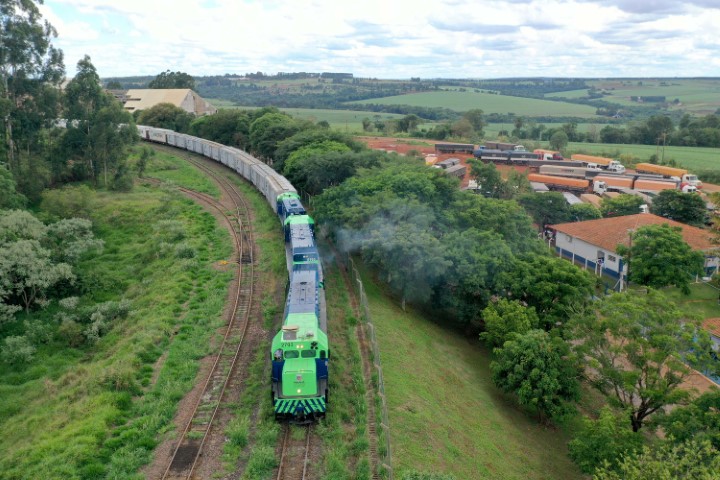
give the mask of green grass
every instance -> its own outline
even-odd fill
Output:
[[[389,413],[393,466],[397,478],[402,471],[415,470],[451,473],[458,478],[578,479],[583,477],[567,456],[565,444],[568,439],[559,431],[538,425],[534,418],[518,410],[510,399],[500,394],[492,384],[489,368],[490,356],[477,340],[467,338],[440,327],[414,311],[403,312],[365,273],[364,282],[369,298],[372,318],[379,338]]]
[[[587,81],[588,85],[602,89],[606,94],[602,99],[619,105],[635,106],[644,105],[630,100],[631,96],[666,96],[666,102],[670,102],[669,111],[681,110],[692,114],[703,115],[714,113],[720,106],[720,79],[686,79],[666,78],[664,79],[616,79],[594,80]],[[582,98],[587,96],[587,90],[576,90],[565,92],[559,92],[546,95],[548,97]],[[675,99],[680,101],[679,105],[671,104]]]
[[[579,90],[574,90],[566,91],[551,93],[545,95],[546,98],[564,98],[573,99],[584,98],[588,96],[588,89],[581,89]]]
[[[220,194],[219,190],[215,184],[203,173],[186,161],[182,160],[176,156],[168,153],[169,149],[153,149],[155,153],[149,166],[146,170],[146,176],[148,176],[211,195],[215,198],[219,198]]]
[[[590,106],[519,97],[470,92],[439,91],[435,92],[410,94],[351,102],[356,104],[371,103],[386,105],[392,105],[403,104],[415,106],[447,108],[461,112],[476,108],[482,109],[485,114],[496,113],[512,113],[523,116],[535,116],[539,115],[552,116],[572,116],[588,118],[595,118],[595,107]]]
[[[690,295],[685,295],[677,288],[669,288],[663,289],[663,293],[673,302],[677,304],[683,312],[695,314],[703,320],[707,319],[720,317],[720,306],[718,303],[718,290],[703,282],[690,284]]]
[[[664,158],[666,162],[672,158],[680,165],[692,171],[720,169],[720,148],[684,147],[666,146],[664,150]],[[610,144],[576,143],[572,142],[564,149],[572,153],[604,154],[611,157],[618,158],[622,155],[627,155],[635,158],[639,161],[646,161],[653,155],[663,156],[662,149],[652,145]]]
[[[106,474],[116,478],[138,478],[137,469],[149,460],[156,441],[156,434],[169,427],[179,400],[194,384],[199,359],[209,353],[209,338],[221,322],[220,317],[231,274],[217,271],[212,265],[230,256],[231,248],[227,232],[217,227],[215,218],[176,192],[155,187],[138,187],[131,193],[120,194],[100,192],[92,215],[97,235],[106,242],[102,255],[82,263],[81,270],[91,292],[84,297],[85,302],[124,298],[132,300],[132,312],[95,345],[72,350],[60,337],[43,347],[32,365],[25,369],[4,368],[0,374],[1,405],[15,407],[4,411],[0,419],[0,470],[5,478],[94,478]],[[195,258],[179,259],[170,253],[162,254],[153,225],[170,218],[185,227],[185,242],[194,249]],[[166,357],[159,371],[155,372],[155,362],[165,352]]]

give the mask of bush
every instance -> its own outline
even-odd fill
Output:
[[[24,336],[10,336],[5,339],[1,354],[2,360],[9,364],[20,364],[29,363],[33,358],[36,351],[28,338]]]
[[[41,209],[62,218],[80,217],[85,218],[89,218],[97,195],[95,191],[91,189],[86,185],[78,186],[67,186],[61,189],[51,190],[47,190],[42,193]]]
[[[196,252],[193,247],[186,243],[181,243],[176,245],[174,251],[175,249],[175,254],[176,258],[185,259],[190,259],[196,257]]]
[[[592,474],[599,467],[603,465],[611,469],[616,467],[624,455],[638,451],[642,447],[643,441],[641,435],[632,431],[626,419],[617,415],[608,407],[603,407],[597,420],[592,420],[588,418],[583,418],[583,424],[577,436],[568,445],[570,456],[585,474]]]

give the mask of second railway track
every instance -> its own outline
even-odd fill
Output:
[[[231,228],[237,251],[238,278],[233,285],[233,299],[222,341],[209,374],[206,379],[190,420],[185,426],[173,450],[161,479],[180,479],[207,478],[212,472],[211,466],[201,464],[208,458],[219,455],[218,449],[222,449],[222,439],[213,446],[214,452],[207,452],[213,430],[221,427],[217,421],[220,412],[229,402],[226,397],[237,394],[243,387],[244,375],[237,368],[241,355],[247,360],[252,353],[253,345],[248,345],[246,339],[253,309],[254,288],[257,281],[255,268],[254,240],[251,227],[249,209],[243,197],[234,185],[212,169],[190,155],[184,153],[183,157],[213,178],[233,204],[232,214],[228,215],[228,209],[212,197],[189,189],[181,188],[184,193],[210,206],[231,220]]]

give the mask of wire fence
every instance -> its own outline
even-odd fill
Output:
[[[349,255],[344,253],[341,258],[348,267],[348,271],[351,276],[351,280],[357,294],[361,318],[367,329],[372,352],[372,360],[377,380],[373,379],[377,389],[377,397],[380,405],[380,429],[378,437],[379,453],[382,460],[382,469],[385,473],[386,478],[392,480],[393,476],[390,434],[387,403],[385,393],[383,372],[379,346],[374,325],[371,318],[369,305],[362,280],[353,260]]]

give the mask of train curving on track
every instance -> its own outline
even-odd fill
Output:
[[[279,217],[285,235],[288,268],[290,280],[282,328],[274,337],[270,353],[272,361],[271,384],[271,395],[276,418],[302,422],[311,421],[325,415],[329,393],[328,368],[330,354],[324,310],[322,270],[318,251],[314,236],[314,222],[307,214],[295,189],[289,181],[266,164],[244,151],[207,140],[161,128],[138,126],[140,136],[144,140],[174,147],[196,153],[229,167],[255,186],[262,194]]]

